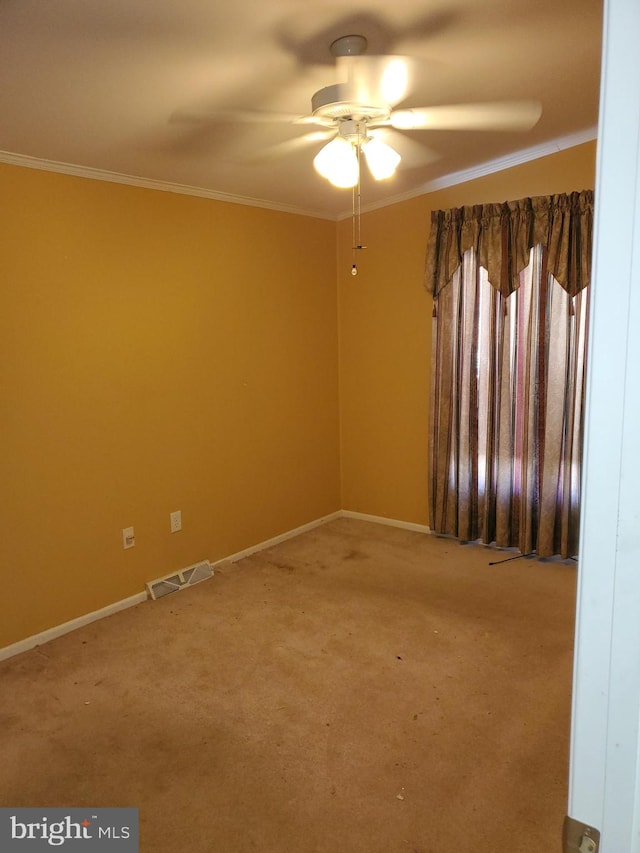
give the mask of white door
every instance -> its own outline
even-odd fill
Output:
[[[601,831],[601,853],[640,853],[640,285],[640,0],[604,0],[604,39],[595,206],[595,243],[584,464],[584,485],[578,590],[569,800],[568,815]]]

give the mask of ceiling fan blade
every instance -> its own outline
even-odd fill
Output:
[[[391,107],[405,99],[411,88],[415,71],[415,61],[408,57],[400,56],[349,55],[336,57],[336,67],[338,78],[346,83],[350,96],[359,103],[368,104],[384,104]]]
[[[266,162],[302,149],[319,142],[325,142],[335,136],[335,131],[318,131],[305,134],[301,136],[286,140],[264,148],[258,152],[247,155],[241,157],[242,162],[249,163],[259,163]]]
[[[390,118],[391,126],[398,129],[470,130],[529,130],[536,124],[542,114],[542,106],[538,101],[526,101],[462,104],[397,110],[392,112]]]
[[[208,124],[223,123],[294,123],[305,117],[295,114],[255,110],[231,109],[217,109],[210,112],[199,113],[179,111],[174,112],[170,118],[170,123]]]
[[[317,125],[323,127],[335,129],[336,125],[335,121],[330,117],[310,115],[303,116],[300,116],[293,120],[293,124],[300,125]]]
[[[180,111],[173,112],[169,120],[169,124],[185,124],[211,127],[222,124],[278,124],[313,125],[330,128],[335,127],[332,119],[318,116],[255,110],[229,109],[217,109],[210,112],[199,113]]]

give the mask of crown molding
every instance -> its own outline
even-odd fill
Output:
[[[0,163],[137,187],[198,197],[315,218],[338,221],[351,217],[352,212],[348,211],[335,215],[249,197],[240,196],[198,187],[145,178],[89,167],[38,158],[0,150]],[[584,130],[548,141],[429,181],[408,192],[390,197],[382,201],[363,206],[363,213],[400,203],[407,200],[508,169],[593,140],[597,138],[597,125]]]
[[[399,203],[413,198],[502,171],[597,139],[597,125],[586,129],[526,148],[463,170],[445,175],[423,184],[408,192],[388,198],[381,202],[371,204],[361,207],[364,213]],[[346,211],[338,216],[339,220],[350,218],[352,213]]]
[[[193,196],[231,203],[273,210],[281,212],[335,221],[336,217],[325,212],[312,211],[292,206],[255,198],[239,196],[204,188],[151,179],[105,170],[50,160],[0,150],[0,163],[102,181],[185,195]]]

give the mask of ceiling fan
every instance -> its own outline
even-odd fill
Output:
[[[427,151],[405,135],[401,131],[428,130],[501,130],[520,131],[532,129],[542,114],[541,104],[533,100],[475,103],[425,107],[395,108],[409,97],[416,74],[417,60],[403,56],[366,54],[367,40],[363,35],[346,35],[334,40],[330,47],[340,82],[320,89],[311,97],[311,114],[305,116],[245,110],[220,111],[208,116],[207,121],[264,122],[284,122],[296,125],[315,125],[321,129],[276,145],[272,151],[282,152],[309,143],[326,142],[314,158],[315,169],[335,187],[353,189],[353,261],[351,273],[357,276],[356,253],[363,248],[360,232],[360,193],[361,159],[365,160],[374,179],[383,180],[392,177],[402,158],[397,148],[406,153],[413,146],[420,148],[420,161],[425,162]]]
[[[360,163],[363,158],[375,180],[385,180],[394,174],[403,157],[406,165],[424,164],[436,156],[402,132],[423,130],[522,131],[532,129],[542,114],[541,104],[534,100],[474,103],[404,108],[397,106],[408,100],[418,74],[418,60],[408,56],[367,54],[367,38],[362,35],[345,35],[334,40],[330,46],[337,77],[341,82],[320,89],[311,97],[311,113],[303,116],[286,113],[237,109],[216,111],[203,117],[176,113],[171,120],[208,123],[222,121],[259,123],[284,122],[290,125],[314,125],[319,129],[280,143],[262,152],[261,156],[284,153],[308,144],[325,143],[314,159],[315,169],[337,188],[355,188],[360,183]]]
[[[541,105],[537,100],[464,104],[403,109],[395,109],[409,96],[415,73],[415,61],[408,57],[388,55],[374,56],[366,54],[367,40],[363,35],[348,35],[335,39],[330,48],[336,62],[336,69],[343,82],[322,88],[312,96],[312,110],[310,115],[291,119],[297,124],[314,124],[326,129],[322,132],[307,134],[306,141],[329,140],[314,159],[315,169],[335,186],[343,188],[355,187],[359,181],[361,152],[375,180],[381,180],[392,177],[402,157],[385,139],[400,131],[415,130],[527,130],[533,127],[541,116]]]

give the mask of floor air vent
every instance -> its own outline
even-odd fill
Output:
[[[208,578],[212,577],[214,573],[210,563],[207,561],[202,561],[175,573],[157,579],[147,583],[146,588],[149,595],[154,600],[193,585]]]

